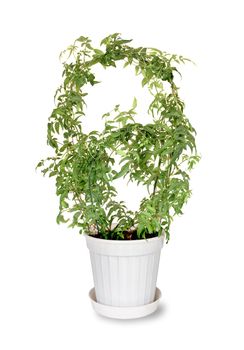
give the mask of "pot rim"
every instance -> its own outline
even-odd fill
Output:
[[[165,235],[164,233],[158,236],[150,238],[146,238],[130,240],[116,240],[99,238],[95,237],[95,236],[84,233],[85,238],[89,240],[89,239],[106,244],[132,244],[145,244],[145,242],[152,242],[163,239],[163,240],[165,239]]]

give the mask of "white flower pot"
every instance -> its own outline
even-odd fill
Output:
[[[90,252],[91,261],[95,288],[95,302],[107,306],[109,310],[113,311],[114,306],[116,309],[116,316],[118,319],[118,307],[136,310],[136,307],[141,310],[143,305],[152,305],[156,301],[156,284],[161,250],[164,240],[164,236],[147,239],[137,240],[105,240],[86,235],[87,246]],[[140,316],[137,316],[134,312],[135,317],[140,317],[151,312],[155,311],[155,307],[145,309],[145,314],[140,311]],[[133,312],[129,318],[133,318]],[[157,294],[160,297],[160,290]],[[109,312],[105,315],[109,317]],[[113,317],[113,312],[110,316]]]

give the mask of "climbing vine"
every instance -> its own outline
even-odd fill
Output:
[[[182,207],[191,195],[189,184],[189,172],[199,160],[195,142],[195,131],[184,113],[184,102],[180,99],[174,79],[176,74],[180,74],[177,67],[188,60],[183,57],[166,53],[154,48],[136,48],[129,46],[130,40],[124,40],[116,32],[102,40],[101,45],[104,49],[93,48],[90,38],[81,36],[60,55],[63,66],[63,83],[57,90],[55,96],[55,106],[48,120],[47,141],[54,151],[54,155],[40,161],[37,166],[41,168],[42,174],[56,177],[56,192],[59,197],[59,212],[57,218],[57,223],[68,222],[70,227],[80,227],[80,233],[94,234],[101,238],[110,239],[129,239],[133,237],[138,239],[162,234],[164,232],[168,241],[170,237],[170,225],[174,216],[182,213]],[[104,129],[101,133],[95,130],[89,133],[83,133],[82,122],[85,115],[86,103],[85,86],[98,84],[92,68],[99,63],[105,68],[111,66],[116,67],[117,61],[124,61],[124,66],[134,66],[136,75],[142,76],[142,86],[146,86],[153,98],[147,110],[152,119],[151,123],[142,124],[135,121],[137,102],[135,98],[130,110],[124,112],[118,104],[111,112],[104,114]],[[137,211],[133,212],[127,209],[124,202],[116,200],[117,192],[113,181],[121,177],[126,177],[130,180],[147,187],[148,196],[143,199]],[[115,159],[120,156],[120,169],[115,168]]]

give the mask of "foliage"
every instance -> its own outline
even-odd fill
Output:
[[[102,40],[101,44],[106,50],[93,48],[89,38],[81,36],[66,50],[61,53],[61,59],[63,63],[63,83],[57,90],[55,97],[56,105],[48,120],[47,142],[54,150],[54,155],[37,163],[43,174],[56,177],[56,192],[59,197],[59,211],[57,222],[69,222],[69,227],[80,227],[80,232],[91,233],[91,229],[104,239],[125,239],[124,232],[135,227],[138,240],[154,233],[160,235],[164,231],[168,242],[170,235],[170,225],[174,216],[182,213],[182,207],[191,194],[189,186],[189,171],[199,159],[196,149],[195,138],[195,131],[184,113],[184,103],[180,98],[174,80],[174,75],[178,73],[177,65],[186,61],[182,56],[172,55],[153,48],[134,48],[128,45],[131,40],[124,40],[116,33]],[[124,66],[134,65],[136,75],[142,75],[142,86],[146,86],[152,95],[152,101],[148,110],[153,122],[143,125],[134,121],[137,103],[135,98],[130,111],[121,111],[118,104],[112,112],[104,114],[105,125],[103,132],[93,131],[87,134],[82,132],[82,119],[85,115],[85,95],[84,88],[86,84],[94,85],[98,83],[92,70],[93,65],[100,64],[105,68],[111,66],[116,67],[116,62],[124,60]],[[135,212],[128,211],[124,202],[116,202],[116,190],[112,182],[119,177],[128,177],[130,181],[147,186],[148,196],[142,200],[139,210]],[[116,155],[121,157],[119,170],[114,168]]]

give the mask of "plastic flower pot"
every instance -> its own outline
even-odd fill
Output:
[[[93,237],[86,234],[86,241],[90,254],[95,290],[90,290],[90,297],[92,300],[95,310],[99,313],[109,317],[122,318],[134,318],[144,316],[156,310],[161,293],[156,288],[158,269],[161,251],[164,241],[164,236],[161,236],[147,239],[133,240],[107,240]]]

